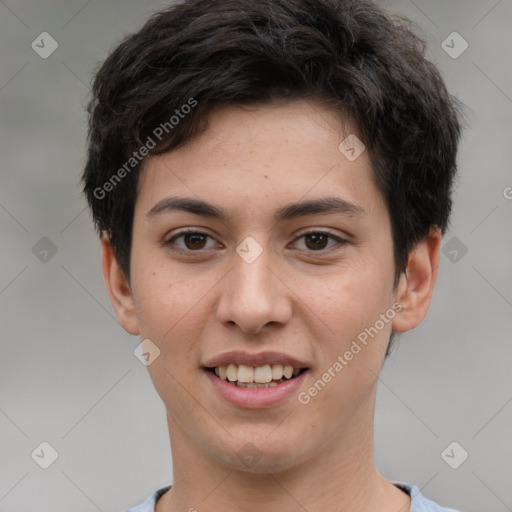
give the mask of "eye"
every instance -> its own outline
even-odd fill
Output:
[[[216,247],[213,237],[206,233],[190,229],[179,232],[164,242],[164,245],[173,250],[185,252],[198,252]],[[293,244],[297,246],[300,240],[303,240],[302,247],[298,246],[299,250],[316,252],[327,251],[336,246],[347,244],[346,240],[325,231],[310,231],[297,238]],[[207,244],[210,239],[210,245]]]
[[[170,245],[172,250],[195,252],[212,248],[215,244],[208,247],[207,244],[208,239],[214,240],[211,236],[203,232],[191,230],[185,230],[176,234],[164,242],[165,247]],[[182,238],[182,245],[176,242]],[[171,246],[177,246],[176,249]]]
[[[304,239],[304,244],[305,248],[300,248],[301,250],[305,250],[318,252],[321,251],[328,250],[337,245],[343,245],[348,242],[343,239],[332,234],[328,232],[322,231],[311,231],[301,235],[298,239],[297,237],[295,244],[299,240]],[[329,239],[335,242],[329,245]]]

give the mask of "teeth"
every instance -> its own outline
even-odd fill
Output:
[[[253,381],[257,383],[268,383],[272,381],[272,371],[270,365],[266,365],[261,367],[256,367],[254,370],[254,377]]]
[[[289,379],[292,377],[293,373],[293,367],[288,365],[285,365],[283,369],[283,373],[285,378]]]
[[[282,381],[283,379],[290,379],[297,376],[300,372],[300,368],[294,368],[289,365],[283,365],[279,364],[254,367],[243,365],[236,365],[232,363],[227,366],[219,366],[214,369],[216,375],[222,379],[235,383],[241,387],[270,387],[278,383],[274,381]]]
[[[278,384],[277,382],[261,383],[252,382],[250,383],[242,383],[238,382],[235,384],[239,387],[252,388],[265,388],[277,386]]]
[[[278,380],[282,378],[283,376],[283,365],[279,364],[277,364],[272,366],[272,376],[273,380]]]
[[[238,382],[248,383],[253,382],[254,382],[254,368],[252,367],[247,366],[243,365],[239,365],[238,368]]]
[[[238,375],[238,368],[237,366],[233,364],[229,364],[227,367],[226,372],[227,380],[231,381],[232,382],[237,381]]]

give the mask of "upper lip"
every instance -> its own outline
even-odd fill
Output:
[[[307,368],[307,364],[293,357],[286,354],[272,351],[268,351],[257,353],[251,353],[238,350],[234,350],[219,355],[207,361],[204,365],[204,367],[209,368],[221,366],[226,366],[230,364],[243,365],[256,367],[276,364],[289,365],[295,368]]]

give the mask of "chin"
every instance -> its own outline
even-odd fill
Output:
[[[299,463],[295,457],[295,455],[292,455],[288,458],[277,457],[273,454],[263,454],[256,463],[247,463],[238,459],[238,458],[230,463],[225,461],[223,461],[230,469],[251,474],[276,474],[290,470],[299,465]]]
[[[232,470],[255,474],[268,474],[277,473],[289,470],[304,463],[308,460],[307,454],[302,453],[298,453],[297,445],[301,443],[289,443],[285,445],[283,441],[276,443],[270,443],[266,440],[256,441],[252,442],[248,436],[240,448],[234,448],[229,454],[225,452],[225,446],[223,452],[213,452],[216,459],[228,468]]]

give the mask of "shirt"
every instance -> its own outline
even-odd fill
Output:
[[[432,501],[424,497],[421,493],[418,487],[400,483],[394,482],[395,486],[404,491],[411,496],[411,505],[410,512],[458,512],[455,510],[441,507]],[[168,486],[158,490],[146,499],[143,503],[136,507],[128,509],[124,512],[155,512],[155,506],[158,499],[172,486]]]

